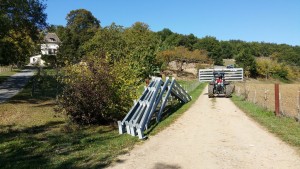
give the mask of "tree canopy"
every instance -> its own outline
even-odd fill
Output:
[[[62,40],[62,44],[59,51],[58,57],[66,62],[72,63],[76,63],[80,62],[82,58],[85,54],[83,50],[82,49],[83,44],[92,38],[93,38],[96,33],[100,27],[100,21],[96,18],[93,16],[91,12],[84,9],[76,9],[78,10],[73,10],[66,16],[67,24],[64,30],[61,34],[60,40],[61,39]]]
[[[40,36],[39,30],[44,30],[47,26],[46,20],[47,16],[44,11],[46,7],[43,3],[43,1],[37,0],[0,0],[0,58],[0,64],[8,65],[9,64],[24,64],[29,56],[35,53],[37,43],[39,42]]]

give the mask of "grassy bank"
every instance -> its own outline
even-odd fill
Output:
[[[55,97],[53,88],[55,88],[55,80],[53,79],[54,71],[48,70],[46,80],[41,83],[41,87],[35,92],[34,96],[31,95],[31,81],[21,93],[6,103],[0,104],[0,168],[96,168],[100,168],[105,166],[112,162],[117,156],[131,149],[139,140],[135,137],[130,136],[126,134],[119,136],[117,126],[93,126],[81,127],[70,124],[66,118],[60,114],[58,114],[54,111],[55,105],[54,101]],[[186,110],[187,110],[200,94],[205,85],[201,85],[189,94],[193,95],[194,100],[182,106],[173,108],[169,110],[170,116],[166,118],[158,125],[151,128],[150,136],[164,129],[178,118]]]
[[[300,151],[300,123],[296,122],[294,119],[286,117],[276,117],[273,112],[268,111],[265,109],[247,101],[244,101],[241,97],[235,96],[233,96],[232,99],[233,102],[250,117],[252,118],[263,126],[269,131],[277,136],[284,141],[291,145],[295,147]]]

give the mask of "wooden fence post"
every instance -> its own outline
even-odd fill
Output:
[[[283,101],[281,93],[279,91],[279,101],[280,111],[281,115],[286,116],[286,115],[283,108],[282,99]]]
[[[275,86],[275,114],[276,116],[280,116],[280,112],[279,97],[279,84],[276,83]]]
[[[297,110],[298,115],[298,119],[297,117],[299,123],[300,121],[300,89],[298,89],[298,98],[297,103],[298,101],[297,105],[297,109],[298,111]]]
[[[268,97],[267,92],[268,92],[266,88],[265,90],[264,95],[264,106],[262,107],[266,107],[264,108],[268,109],[267,104]]]
[[[255,91],[253,101],[254,104],[256,104],[256,96],[257,94],[255,89]]]

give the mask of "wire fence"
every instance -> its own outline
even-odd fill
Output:
[[[239,96],[241,96],[246,100],[263,107],[271,111],[275,111],[275,97],[274,84],[262,84],[242,83],[236,83],[235,86],[235,93]],[[300,84],[280,84],[279,87],[279,109],[281,114],[285,116],[292,117],[300,119]]]
[[[197,80],[191,80],[193,81],[188,81],[182,82],[180,81],[178,82],[187,93],[188,91],[188,93],[196,89],[200,84],[201,83]]]
[[[12,71],[12,67],[10,66],[0,66],[0,73],[3,72],[7,72]]]

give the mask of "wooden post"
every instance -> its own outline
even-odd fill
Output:
[[[150,82],[149,78],[146,78],[145,80],[146,86],[147,88]]]
[[[267,105],[267,101],[268,97],[267,92],[268,92],[266,88],[265,90],[264,95],[264,106],[263,107],[267,109],[268,109]]]
[[[297,106],[298,113],[297,111],[298,114],[298,118],[297,116],[298,122],[300,122],[300,87],[298,90],[298,98],[297,103],[298,101]]]
[[[279,97],[279,84],[275,84],[275,114],[276,116],[280,116],[280,112]]]

